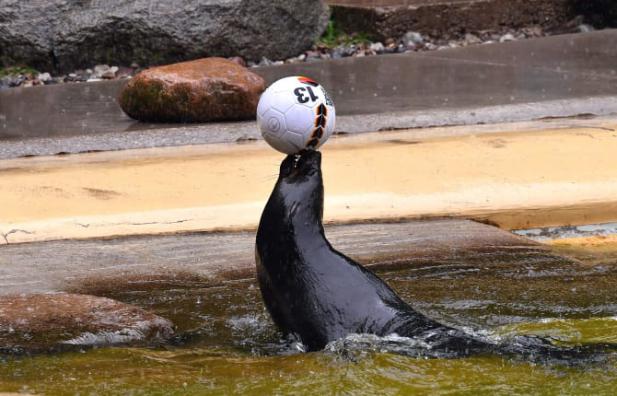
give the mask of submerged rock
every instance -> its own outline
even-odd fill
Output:
[[[206,58],[197,60],[148,69],[133,77],[120,93],[119,101],[122,108],[129,116],[141,121],[158,122],[205,122],[219,120],[238,120],[254,118],[259,98],[265,87],[265,80],[234,61],[220,58]]]
[[[328,23],[329,10],[322,0],[182,0],[172,1],[126,0],[87,1],[65,0],[5,0],[0,3],[0,64],[26,64],[43,69],[57,68],[62,71],[70,71],[90,65],[94,62],[124,64],[135,62],[146,65],[168,63],[208,56],[237,56],[256,61],[265,56],[271,59],[282,59],[294,56],[310,47],[320,36]]]
[[[169,321],[135,306],[110,299],[86,295],[65,293],[0,296],[0,352],[11,353],[39,352],[60,349],[64,346],[90,346],[161,342],[173,336],[173,324]]]

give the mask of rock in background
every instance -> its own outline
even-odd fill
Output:
[[[0,4],[0,63],[6,66],[21,63],[41,69],[67,71],[97,63],[130,64],[134,62],[144,65],[162,64],[210,56],[241,56],[248,60],[259,60],[263,56],[273,59],[282,59],[294,56],[309,48],[325,29],[329,15],[327,6],[320,0],[180,0],[174,1],[150,0],[4,0]]]
[[[264,79],[235,62],[221,58],[207,58],[192,61],[157,67],[143,71],[131,79],[122,90],[119,97],[120,106],[129,116],[140,121],[159,122],[199,122],[254,119],[259,98],[265,87]]]

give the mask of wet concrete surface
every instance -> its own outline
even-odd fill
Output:
[[[546,70],[561,74],[566,82],[570,80],[565,75],[572,74],[592,80],[617,80],[617,46],[613,45],[617,37],[617,31],[608,29],[585,34],[575,34],[546,37],[536,41],[530,41],[526,40],[509,42],[498,45],[483,45],[423,53],[427,57],[442,59],[450,59],[462,62],[511,66]],[[577,88],[572,85],[573,91]]]
[[[540,39],[429,52],[346,59],[259,68],[254,70],[270,83],[284,76],[299,74],[311,76],[328,88],[337,106],[337,131],[354,133],[385,129],[435,125],[443,125],[444,119],[451,123],[471,124],[488,122],[497,117],[506,121],[553,116],[566,116],[597,109],[596,114],[617,113],[617,101],[612,100],[617,94],[616,74],[617,52],[614,45],[617,30],[607,30],[583,34],[557,36]],[[254,123],[221,123],[186,126],[137,123],[124,115],[116,102],[117,93],[124,81],[107,82],[12,89],[0,91],[0,153],[2,157],[45,154],[56,138],[84,137],[91,140],[85,144],[68,140],[53,150],[68,152],[220,142],[260,138]],[[588,101],[592,99],[599,102],[590,108]],[[100,134],[116,134],[97,139]],[[109,139],[117,141],[117,145],[109,144]],[[32,138],[41,139],[37,141],[23,141]]]
[[[126,131],[151,128],[156,126],[136,122],[126,116],[117,103],[116,99],[120,89],[127,81],[111,81],[105,82],[55,85],[40,87],[9,89],[0,92],[0,111],[5,118],[0,118],[0,138],[9,140],[39,137],[48,137],[100,133],[116,131]]]
[[[351,58],[324,63],[287,65],[276,68],[263,68],[259,73],[270,82],[282,74],[306,74],[316,79],[329,89],[341,114],[360,114],[398,111],[491,106],[501,104],[532,103],[569,98],[614,95],[617,91],[617,46],[613,45],[617,37],[617,30],[606,30],[586,34],[555,36],[540,39],[409,54],[361,58]]]

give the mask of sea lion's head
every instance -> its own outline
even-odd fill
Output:
[[[321,179],[321,153],[314,150],[304,150],[296,154],[288,155],[283,161],[280,166],[279,181],[285,182],[287,184],[302,184],[316,178]]]
[[[320,220],[323,209],[323,188],[321,168],[321,153],[315,150],[304,150],[297,154],[287,156],[281,163],[279,177],[277,184],[277,189],[284,201],[287,208],[295,208],[290,214],[297,213],[297,209],[303,208],[314,213]]]

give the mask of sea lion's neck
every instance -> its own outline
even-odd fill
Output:
[[[311,188],[306,189],[292,185],[286,185],[282,183],[279,190],[284,204],[281,208],[284,212],[280,218],[288,226],[292,229],[294,234],[299,235],[304,235],[319,239],[323,238],[322,214],[323,212],[323,189],[321,181]]]
[[[288,248],[300,244],[305,248],[317,248],[328,243],[324,235],[322,223],[323,201],[323,187],[320,179],[305,182],[310,184],[294,184],[283,181],[278,182],[267,204],[261,219],[257,237],[258,243],[262,243],[272,252],[279,251],[285,255],[298,250]]]

